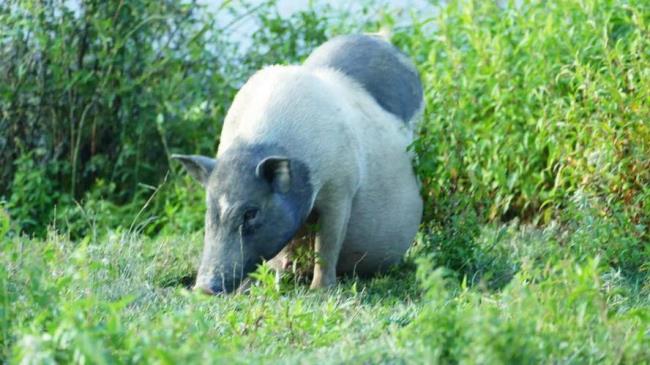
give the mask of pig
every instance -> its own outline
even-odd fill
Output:
[[[268,66],[255,73],[237,93],[224,121],[216,158],[193,155],[173,155],[206,190],[206,205],[204,245],[195,288],[209,294],[234,291],[263,260],[287,261],[287,249],[307,224],[317,227],[313,244],[315,255],[311,288],[323,288],[335,285],[338,275],[372,275],[400,262],[418,230],[422,215],[422,201],[408,146],[412,143],[415,129],[423,109],[423,91],[418,72],[409,58],[383,38],[371,35],[347,35],[334,38],[315,49],[302,65]]]

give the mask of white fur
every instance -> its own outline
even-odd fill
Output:
[[[227,212],[232,208],[232,203],[228,200],[226,195],[222,195],[218,197],[218,205],[220,208],[220,216],[226,216]]]
[[[339,272],[372,272],[400,260],[416,232],[421,218],[422,204],[407,148],[412,140],[412,130],[401,120],[381,108],[369,94],[350,78],[334,70],[308,68],[300,66],[270,66],[256,73],[237,94],[225,120],[218,155],[240,144],[276,144],[284,147],[291,158],[298,158],[309,166],[314,193],[311,203],[320,213],[320,243],[317,237],[316,249],[325,259],[323,266],[316,268],[313,286],[330,285],[337,261]]]

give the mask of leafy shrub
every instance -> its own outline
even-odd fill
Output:
[[[572,256],[578,260],[585,260],[592,257],[600,256],[604,262],[611,266],[624,271],[627,275],[633,275],[640,272],[648,272],[648,263],[650,263],[650,247],[648,239],[648,227],[643,224],[635,224],[635,221],[630,219],[627,208],[618,205],[608,206],[604,202],[577,194],[569,208],[563,212],[563,218],[566,222],[567,229],[573,233],[572,239],[564,243],[571,249]]]
[[[56,173],[60,165],[54,163],[50,165],[46,165],[36,160],[42,158],[43,150],[37,150],[21,155],[15,162],[17,169],[13,177],[12,185],[14,188],[7,207],[13,219],[20,223],[21,229],[39,234],[46,232],[47,226],[52,219],[52,209],[61,196],[56,181],[51,180],[50,176]]]
[[[4,60],[0,69],[0,128],[4,132],[0,142],[0,158],[4,161],[15,161],[23,151],[39,150],[38,163],[28,161],[31,155],[25,155],[14,165],[6,164],[0,175],[0,195],[21,194],[16,175],[39,171],[44,187],[35,197],[50,197],[24,209],[38,208],[36,212],[17,211],[14,215],[30,233],[36,224],[47,225],[55,203],[70,204],[76,199],[81,199],[99,178],[116,187],[107,198],[120,205],[132,201],[139,184],[157,185],[169,168],[168,150],[181,146],[205,153],[213,151],[217,141],[220,119],[233,94],[234,87],[223,73],[231,51],[218,32],[210,31],[215,19],[194,1],[181,3],[174,1],[153,2],[147,1],[109,2],[88,0],[80,2],[75,9],[67,2],[38,3],[12,2],[0,4],[0,57]],[[25,200],[25,194],[14,199]]]
[[[438,266],[443,266],[464,275],[471,274],[475,266],[479,248],[476,241],[480,232],[480,222],[474,210],[465,202],[460,201],[452,202],[447,201],[443,204],[438,203],[441,209],[447,209],[442,219],[428,222],[418,234],[412,256],[431,254],[427,259],[432,261]]]
[[[467,195],[484,217],[509,219],[516,217],[548,221],[557,215],[557,210],[566,207],[572,195],[580,189],[603,198],[611,206],[617,204],[624,209],[628,218],[648,224],[647,190],[650,185],[650,131],[647,121],[650,114],[647,71],[650,59],[643,56],[650,48],[648,29],[650,9],[646,1],[615,2],[548,3],[531,1],[501,6],[495,1],[450,1],[435,18],[436,30],[427,27],[432,20],[415,18],[414,29],[395,36],[399,43],[414,54],[426,87],[426,110],[421,137],[415,144],[425,194],[430,202],[429,217],[444,219],[442,212],[436,210],[436,200],[455,193]]]

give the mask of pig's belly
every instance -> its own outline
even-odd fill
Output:
[[[361,187],[354,199],[346,235],[338,261],[337,272],[341,274],[350,274],[367,275],[381,271],[400,261],[411,244],[418,229],[422,215],[422,200],[419,193],[419,189],[408,157],[404,163],[394,165],[387,169],[387,165],[382,165],[383,169],[375,169],[376,173],[367,180],[374,183]]]

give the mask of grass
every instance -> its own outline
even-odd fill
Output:
[[[597,232],[608,220],[597,219],[572,229],[555,223],[543,229],[519,223],[500,225],[475,223],[475,235],[456,239],[458,244],[467,239],[475,248],[465,275],[435,266],[441,253],[427,251],[434,241],[453,235],[453,226],[441,234],[423,233],[405,263],[389,274],[369,280],[344,279],[337,287],[326,291],[310,291],[307,285],[287,276],[277,286],[274,273],[264,265],[255,273],[257,281],[248,294],[210,297],[189,291],[202,242],[199,233],[189,237],[161,237],[153,239],[127,233],[112,232],[101,238],[73,242],[53,232],[46,239],[4,238],[0,255],[0,327],[2,354],[5,361],[19,363],[137,363],[142,361],[167,364],[193,362],[264,363],[407,363],[647,363],[650,358],[650,281],[646,272],[626,273],[607,265],[600,254],[579,256],[575,246],[587,246],[594,237],[583,232]]]
[[[284,285],[282,291],[277,290],[273,273],[263,269],[258,272],[259,284],[253,287],[250,294],[211,298],[188,291],[186,278],[195,272],[190,262],[198,257],[199,238],[181,243],[172,238],[152,240],[126,234],[111,236],[100,242],[73,243],[55,234],[44,241],[23,241],[18,239],[6,245],[3,251],[3,288],[5,303],[9,303],[3,317],[3,333],[4,355],[17,361],[40,362],[48,359],[65,362],[86,357],[96,363],[131,362],[146,359],[172,363],[209,358],[243,362],[267,360],[339,344],[351,346],[378,338],[386,329],[406,322],[415,315],[418,294],[413,273],[402,275],[402,280],[411,283],[396,292],[386,277],[363,285],[350,280],[330,292],[312,292],[302,285]]]

